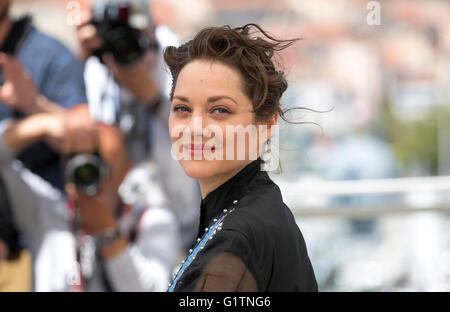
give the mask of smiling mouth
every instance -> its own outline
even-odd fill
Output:
[[[215,146],[210,146],[199,144],[184,144],[183,146],[183,150],[189,154],[192,155],[202,155],[212,153],[215,151]]]

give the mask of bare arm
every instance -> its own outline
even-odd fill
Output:
[[[19,121],[15,121],[11,122],[3,134],[3,138],[4,142],[8,147],[13,154],[17,154],[24,149],[30,145],[38,141],[43,139],[46,135],[48,131],[49,125],[51,125],[52,119],[48,114],[36,114]]]
[[[54,148],[61,153],[80,152],[89,152],[93,150],[98,143],[97,131],[95,122],[89,116],[87,105],[80,105],[75,108],[56,113],[44,113],[34,114],[20,120],[11,120],[4,124],[0,133],[4,147],[0,151],[0,158],[10,157],[19,153],[32,144],[44,139]]]
[[[111,258],[105,259],[108,275],[115,291],[165,291],[170,278],[171,271],[179,255],[179,246],[177,230],[175,218],[170,211],[160,208],[153,207],[146,211],[140,224],[140,228],[136,242],[128,244],[128,247]]]

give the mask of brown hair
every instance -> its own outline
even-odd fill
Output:
[[[189,41],[177,48],[172,46],[165,48],[164,58],[170,69],[173,81],[170,95],[172,99],[178,76],[185,65],[197,59],[204,59],[222,62],[238,70],[241,74],[245,93],[252,100],[253,110],[256,115],[256,121],[265,121],[270,119],[278,112],[283,119],[283,112],[280,106],[280,99],[287,87],[287,83],[284,72],[276,69],[273,60],[274,53],[290,46],[299,39],[283,40],[274,38],[256,24],[248,24],[242,27],[232,28],[228,26],[206,28],[200,31],[193,40]],[[259,33],[266,38],[258,37],[254,38],[254,33]]]

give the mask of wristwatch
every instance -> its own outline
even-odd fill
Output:
[[[103,232],[96,236],[96,244],[98,248],[107,247],[113,244],[121,235],[120,230],[117,228],[108,228],[103,231]]]

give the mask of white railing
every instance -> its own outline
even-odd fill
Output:
[[[397,178],[391,179],[365,180],[339,181],[311,181],[289,182],[278,180],[276,182],[280,188],[285,202],[292,210],[296,217],[371,217],[395,213],[411,213],[424,211],[445,212],[450,212],[450,176],[438,176],[432,177]],[[400,195],[401,201],[377,205],[363,206],[331,207],[328,203],[333,196],[352,195],[384,195],[382,194]]]

